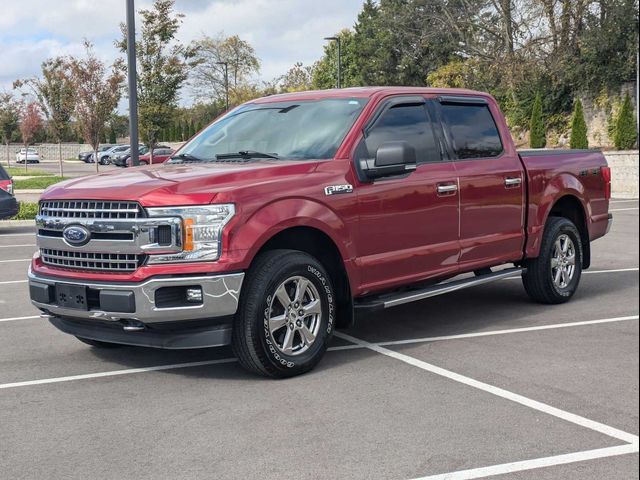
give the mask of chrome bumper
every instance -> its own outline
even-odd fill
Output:
[[[53,316],[117,322],[123,320],[135,320],[144,324],[153,324],[230,316],[236,314],[244,273],[236,273],[219,275],[164,278],[155,277],[140,283],[115,283],[73,281],[41,276],[34,273],[30,269],[28,275],[32,304]],[[101,291],[113,296],[126,295],[133,303],[129,311],[110,311],[91,304],[87,310],[59,306],[54,294],[49,293],[50,302],[34,300],[34,292],[55,292],[56,284],[74,285],[87,287],[93,298],[102,299]],[[191,305],[186,304],[175,307],[157,307],[156,302],[156,290],[165,287],[191,287],[200,286],[202,290],[202,303]]]

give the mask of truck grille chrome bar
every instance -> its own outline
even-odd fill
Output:
[[[101,201],[83,200],[77,201],[73,200],[69,201],[65,200],[40,201],[39,214],[50,217],[66,219],[135,219],[142,216],[142,210],[136,202],[120,201]]]
[[[132,272],[136,270],[142,261],[143,256],[132,254],[104,253],[97,253],[78,251],[71,251],[43,248],[40,249],[41,258],[43,263],[49,265],[74,269],[91,270],[98,270],[116,272]]]

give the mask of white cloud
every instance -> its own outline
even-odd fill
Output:
[[[262,63],[260,78],[267,81],[282,74],[297,61],[309,64],[321,57],[325,37],[352,26],[361,7],[361,0],[178,0],[175,8],[185,14],[184,23],[179,32],[180,40],[187,42],[206,34],[214,35],[221,31],[228,35],[236,34],[253,45]],[[38,74],[41,61],[51,56],[81,52],[84,38],[93,42],[100,57],[108,62],[120,55],[112,43],[119,35],[119,23],[125,19],[125,0],[23,0],[19,2],[3,0],[0,26],[0,88],[10,88],[13,80]],[[136,8],[144,8],[152,4],[151,0],[136,0]]]

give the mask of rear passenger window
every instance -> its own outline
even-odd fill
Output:
[[[444,120],[448,125],[453,138],[453,147],[458,159],[486,158],[499,156],[504,149],[495,122],[487,105],[442,104],[442,112]]]
[[[398,105],[387,110],[376,122],[365,138],[365,142],[368,158],[374,158],[377,150],[381,144],[390,141],[405,141],[415,148],[417,163],[436,162],[441,160],[439,148],[436,143],[431,123],[423,105]]]

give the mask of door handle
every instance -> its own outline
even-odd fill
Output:
[[[457,192],[458,188],[457,184],[438,184],[437,187],[437,193],[440,194],[446,194],[448,193],[452,194],[456,192]]]
[[[507,187],[511,187],[520,186],[522,183],[522,178],[520,177],[506,177],[504,181],[505,186]]]

